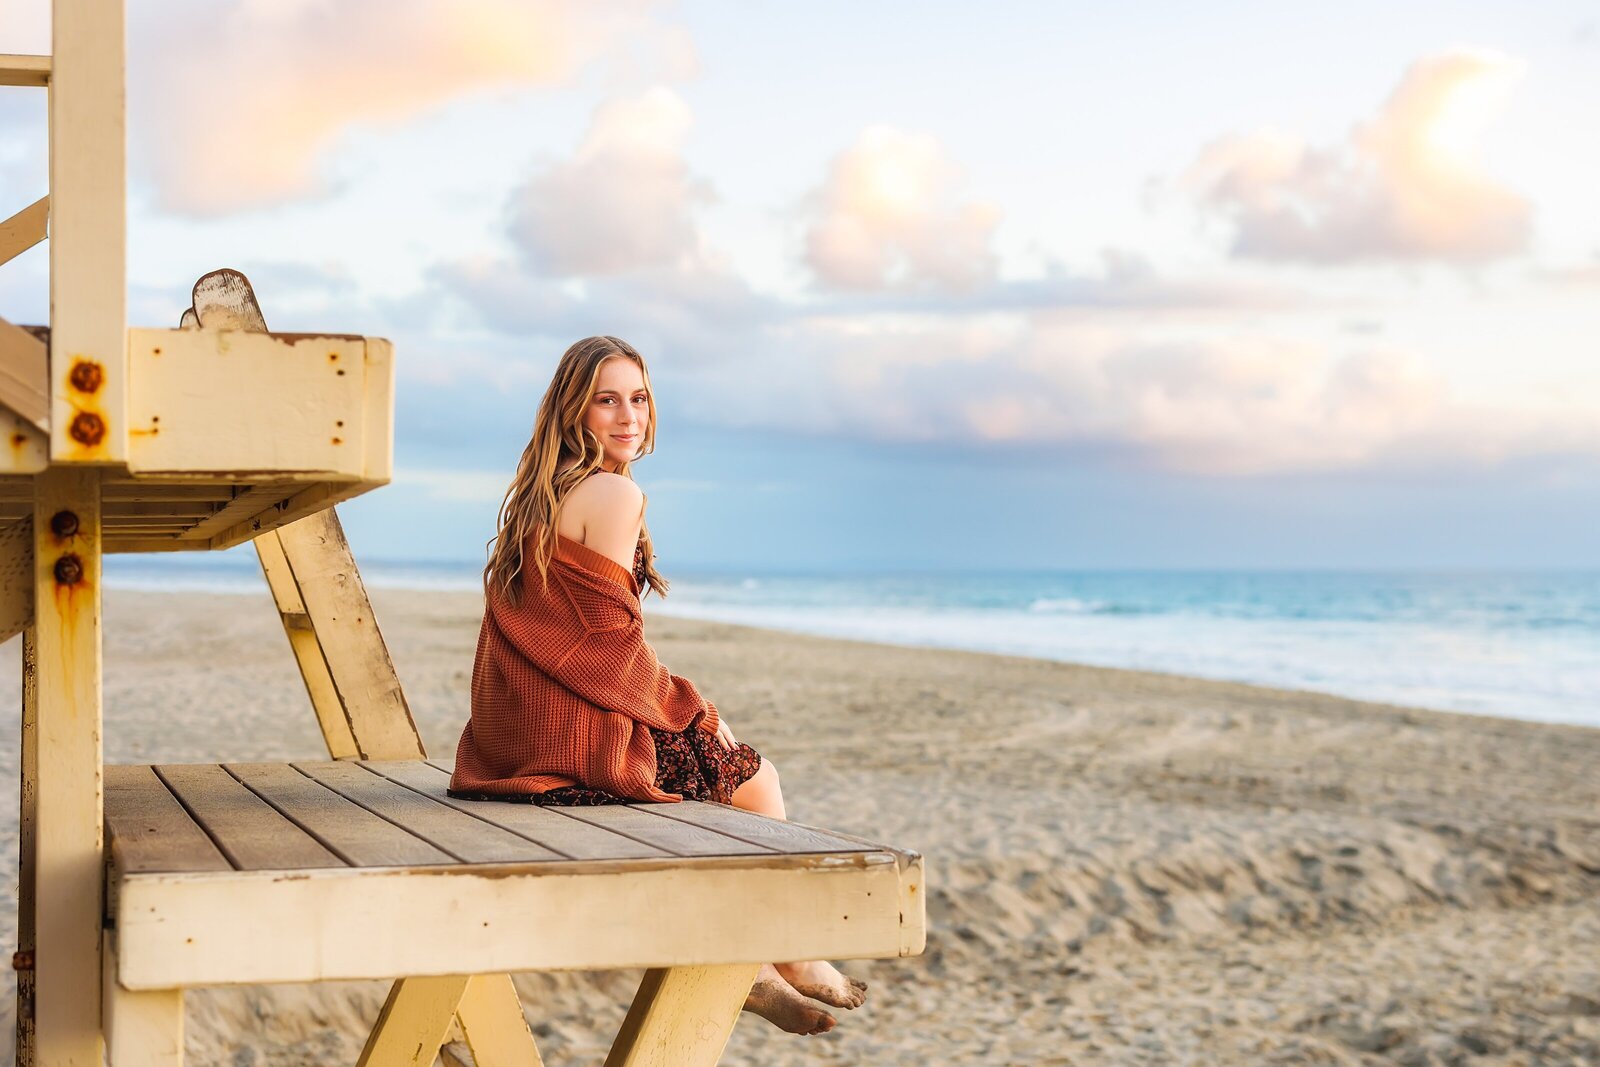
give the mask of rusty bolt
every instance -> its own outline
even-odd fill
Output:
[[[34,970],[34,950],[18,950],[13,953],[12,966],[15,971]]]
[[[72,586],[78,584],[83,578],[83,566],[79,557],[75,554],[67,554],[56,561],[53,570],[55,579],[58,584],[66,586]]]
[[[69,381],[73,388],[85,393],[93,393],[99,390],[104,381],[103,367],[97,362],[90,360],[77,360],[69,371]]]
[[[67,510],[60,510],[53,515],[50,523],[52,532],[59,538],[69,538],[76,534],[79,528],[79,518],[74,512]]]
[[[104,422],[98,414],[91,412],[80,412],[74,418],[69,429],[70,437],[82,444],[92,446],[97,445],[103,440],[105,433]]]

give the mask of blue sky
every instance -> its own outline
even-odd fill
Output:
[[[1215,5],[620,3],[143,0],[130,6],[130,321],[174,325],[195,276],[225,264],[251,275],[273,328],[383,334],[398,345],[396,481],[340,510],[364,558],[477,560],[556,357],[578,336],[627,336],[650,360],[660,422],[656,452],[636,465],[662,567],[1544,566],[1600,566],[1600,299],[1600,142],[1586,135],[1600,94],[1600,12],[1585,4]],[[0,187],[19,208],[43,191],[45,159],[40,94],[0,96]],[[38,249],[0,271],[0,316],[39,322],[46,309],[44,255]],[[48,51],[48,4],[12,0],[3,50]]]

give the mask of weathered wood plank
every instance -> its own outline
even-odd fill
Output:
[[[905,907],[899,891],[904,872],[891,852],[482,865],[414,868],[365,868],[130,876],[121,881],[115,920],[123,953],[121,981],[131,988],[541,970],[671,966],[818,958],[894,958],[920,939],[922,909]],[[396,937],[395,916],[420,916]]]
[[[410,788],[433,800],[505,829],[567,857],[579,860],[604,860],[670,856],[668,852],[607,830],[574,820],[532,804],[464,800],[447,796],[450,773],[427,761],[406,760],[402,761],[363,761],[362,766]]]
[[[23,630],[32,623],[34,616],[34,543],[31,507],[27,515],[0,529],[0,641],[6,640]]]
[[[519,996],[509,974],[479,975],[472,977],[456,1009],[456,1015],[475,1063],[482,1067],[542,1067],[543,1062],[528,1025]]]
[[[357,1067],[432,1067],[448,1032],[456,1008],[471,978],[467,974],[403,979],[395,982],[358,1060]]]
[[[0,264],[7,262],[41,242],[47,237],[49,209],[49,199],[46,195],[0,223]]]
[[[651,969],[645,975],[606,1060],[605,1067],[716,1067],[760,968],[757,963],[732,965]]]
[[[30,624],[22,634],[22,674],[20,747],[19,866],[17,919],[17,951],[19,959],[31,961],[35,952],[36,836],[38,766],[37,753],[37,649],[35,628]],[[18,1067],[31,1067],[34,1063],[34,969],[29,966],[17,969],[15,1017],[15,1056]],[[28,553],[31,567],[31,545]]]
[[[412,833],[466,863],[538,862],[562,858],[551,850],[515,834],[438,803],[350,761],[295,763],[294,767],[375,814],[403,826]]]
[[[215,871],[235,869],[150,767],[135,765],[108,765],[104,767],[105,781],[104,819],[119,874],[159,872]]]
[[[344,867],[345,863],[216,764],[167,764],[154,767],[157,774],[238,870],[296,870],[308,868]]]
[[[0,54],[0,86],[29,87],[43,87],[48,85],[52,66],[50,55]]]
[[[103,934],[101,1000],[105,1027],[106,1067],[182,1067],[184,1051],[184,992],[181,988],[149,991],[133,991],[123,988],[117,980],[117,948],[115,931],[107,929]]]
[[[185,541],[206,541],[222,530],[241,522],[246,518],[263,512],[293,493],[295,489],[294,483],[265,483],[243,488],[227,503],[187,529],[181,536]]]
[[[101,744],[102,700],[102,632],[99,472],[91,468],[51,467],[35,477],[34,560],[37,719],[33,906],[35,921],[34,1045],[38,1063],[90,1062],[99,1058],[101,1025],[99,998],[91,994],[100,984],[103,869]]]
[[[240,763],[224,765],[226,770],[348,864],[359,867],[454,864],[454,858],[403,829],[373,814],[285,763]]]
[[[549,809],[578,820],[619,833],[682,857],[752,855],[773,854],[775,850],[766,846],[739,839],[717,831],[655,815],[641,805],[562,806]]]
[[[48,434],[50,427],[49,371],[49,348],[28,332],[0,317],[0,403],[38,429]]]
[[[719,803],[687,801],[675,804],[651,804],[641,809],[657,816],[686,823],[783,852],[844,852],[875,851],[879,846],[870,846],[812,828],[764,816]]]

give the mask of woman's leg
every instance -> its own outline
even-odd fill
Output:
[[[800,993],[836,1007],[855,1008],[864,1001],[866,984],[857,979],[846,976],[824,960],[775,964],[776,972]],[[734,791],[732,798],[734,806],[779,819],[787,819],[777,769],[763,757],[758,773]]]

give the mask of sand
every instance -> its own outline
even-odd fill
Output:
[[[930,932],[925,956],[845,965],[872,984],[868,1002],[826,1036],[795,1039],[745,1015],[723,1061],[729,1064],[1300,1064],[1567,1064],[1600,1062],[1600,730],[1443,713],[1182,677],[972,653],[893,647],[649,615],[646,629],[664,664],[698,682],[735,729],[779,767],[792,817],[922,851],[927,858]],[[106,594],[105,757],[108,762],[320,758],[324,752],[276,615],[266,597],[112,592]],[[353,1062],[388,986],[364,982],[190,991],[187,1040],[191,1063],[235,1066]],[[474,595],[375,591],[375,604],[430,755],[449,756],[462,725],[479,611]],[[638,979],[637,972],[522,975],[516,979],[548,1065],[599,1063]],[[0,854],[15,885],[15,801],[0,816]],[[18,693],[16,641],[1,658],[0,683]],[[16,744],[4,748],[3,788],[16,797]],[[0,1026],[11,1027],[12,977],[5,971]],[[17,700],[10,701],[2,729],[17,737]],[[14,896],[0,920],[14,944]]]

